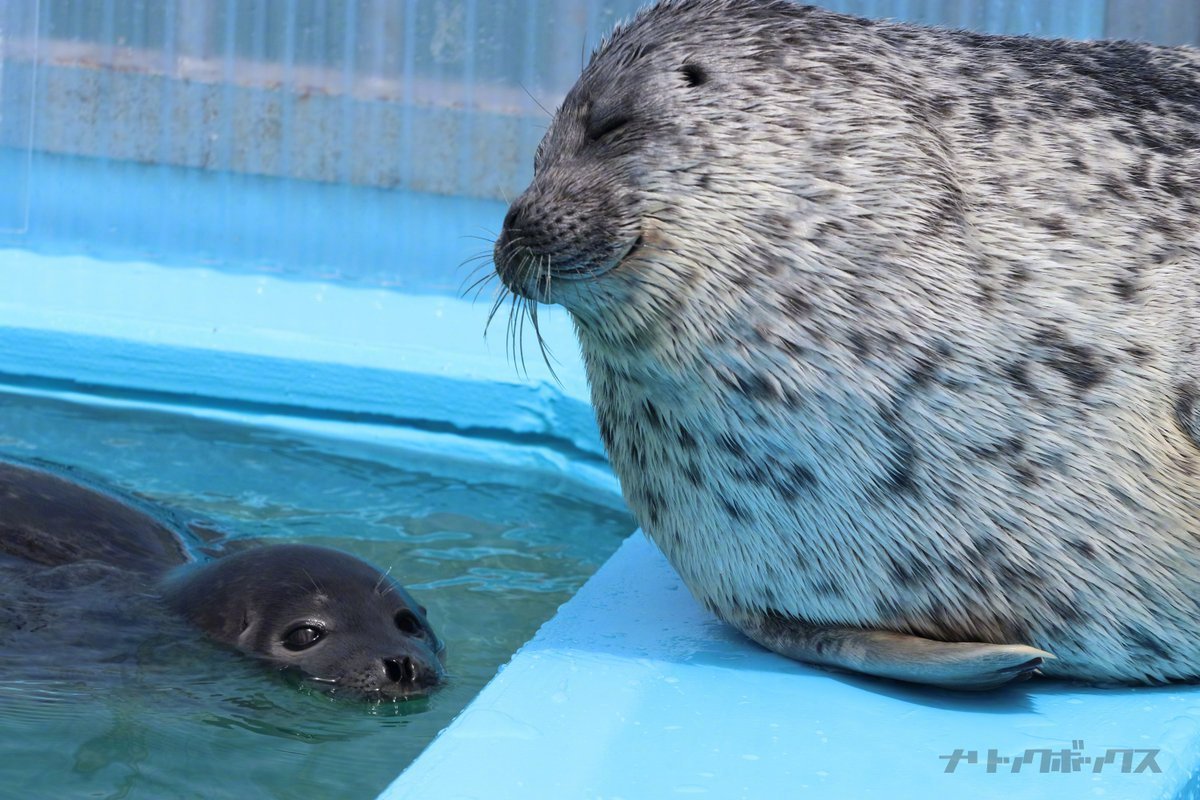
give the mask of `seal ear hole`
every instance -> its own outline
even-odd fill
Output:
[[[696,64],[685,64],[680,70],[684,77],[689,88],[694,88],[705,84],[709,78],[707,71],[702,67]]]
[[[407,635],[419,635],[423,633],[423,629],[419,620],[413,612],[408,610],[402,610],[396,614],[394,620],[397,627],[400,631]]]

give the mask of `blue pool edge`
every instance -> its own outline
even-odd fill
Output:
[[[0,249],[0,342],[0,384],[9,390],[94,396],[106,401],[167,407],[184,413],[246,415],[278,425],[326,427],[334,425],[440,436],[449,454],[472,459],[499,454],[504,465],[569,469],[611,493],[619,491],[604,460],[577,351],[566,315],[542,317],[542,332],[553,348],[553,374],[529,340],[523,364],[507,350],[503,318],[485,339],[489,303],[436,295],[413,295],[248,273],[244,274]]]

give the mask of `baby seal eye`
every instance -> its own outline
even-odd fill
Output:
[[[400,631],[407,635],[423,635],[423,629],[419,620],[411,611],[404,610],[397,613],[395,617],[395,624]]]
[[[306,624],[297,626],[288,631],[283,640],[283,645],[287,650],[300,651],[312,646],[324,636],[324,631],[318,627]]]

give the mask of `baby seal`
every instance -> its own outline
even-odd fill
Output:
[[[190,564],[181,536],[159,514],[54,470],[0,461],[0,555],[9,568],[16,562],[24,573],[37,569],[41,587],[98,586],[102,578],[125,593],[158,593],[166,605],[219,643],[231,646],[276,668],[293,671],[325,691],[374,699],[397,699],[425,695],[444,678],[444,646],[427,621],[425,610],[397,583],[367,563],[342,552],[323,547],[289,544],[248,549],[203,564]]]
[[[603,441],[633,512],[699,601],[772,651],[811,663],[950,688],[983,689],[1041,672],[1100,683],[1152,683],[1200,678],[1200,52],[1121,42],[1074,42],[984,35],[865,20],[775,0],[666,0],[641,13],[600,46],[558,110],[535,155],[533,183],[511,205],[495,247],[496,271],[513,294],[566,307],[576,325]]]

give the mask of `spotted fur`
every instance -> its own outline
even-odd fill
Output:
[[[641,13],[600,47],[563,103],[537,153],[533,184],[513,204],[495,249],[498,273],[519,294],[564,305],[575,319],[604,441],[633,511],[697,597],[718,615],[901,632],[938,640],[1029,644],[1057,654],[1045,673],[1104,682],[1153,682],[1200,677],[1200,121],[1200,52],[1123,42],[1080,42],[986,35],[864,20],[776,0],[666,0]]]

